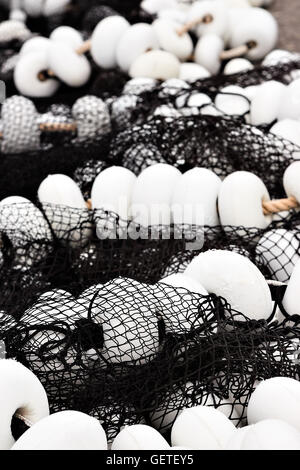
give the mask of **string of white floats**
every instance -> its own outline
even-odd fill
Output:
[[[269,132],[300,146],[300,113],[299,109],[300,93],[300,79],[296,75],[287,86],[274,80],[268,81],[256,86],[251,86],[244,88],[234,85],[228,86],[220,90],[217,94],[214,101],[205,93],[192,90],[189,83],[181,79],[171,79],[164,81],[157,90],[158,98],[166,98],[178,95],[174,104],[165,104],[159,105],[146,116],[150,119],[154,116],[159,116],[171,119],[200,115],[229,116],[244,116],[246,122],[255,126],[273,124]],[[110,132],[112,122],[125,112],[129,114],[136,109],[138,96],[144,91],[156,89],[157,81],[150,79],[140,78],[127,81],[121,96],[108,103],[97,97],[87,96],[78,99],[72,107],[72,113],[73,119],[66,121],[65,116],[52,116],[48,113],[42,115],[38,113],[33,102],[23,96],[14,96],[7,99],[2,106],[0,126],[1,130],[1,149],[3,153],[15,153],[39,149],[41,145],[40,140],[41,132],[55,129],[65,131],[69,130],[77,133],[77,137],[82,141],[98,138]],[[285,51],[274,51],[278,61],[284,60]],[[300,152],[294,151],[294,158],[298,158]],[[270,53],[270,60],[273,61],[274,53]],[[264,136],[261,130],[257,130],[258,135]],[[18,108],[18,119],[14,118]],[[292,60],[292,56],[285,60]]]
[[[247,171],[236,171],[222,180],[210,170],[203,168],[195,168],[183,174],[173,166],[166,164],[156,164],[147,168],[137,177],[128,169],[114,166],[102,171],[96,178],[91,191],[91,208],[96,210],[96,232],[99,239],[117,237],[131,230],[130,222],[146,227],[177,225],[201,227],[213,227],[221,225],[228,231],[234,230],[243,237],[246,228],[266,230],[273,221],[280,220],[287,216],[286,212],[269,215],[264,214],[262,202],[270,201],[270,196],[264,182],[257,176]],[[93,227],[90,212],[78,185],[67,175],[50,175],[41,184],[38,190],[38,198],[57,239],[68,241],[73,247],[84,246],[92,234]],[[26,240],[52,241],[52,233],[46,220],[38,208],[26,198],[12,196],[0,201],[0,226],[2,231],[16,234],[12,238],[17,249],[18,257],[26,263],[26,257],[22,246]],[[265,233],[257,243],[256,252],[261,261],[271,269],[276,280],[284,282],[288,279],[298,258],[298,247],[297,228],[289,231],[281,228],[275,229]],[[292,196],[300,203],[300,162],[293,162],[284,173],[283,183],[287,196]],[[97,218],[97,210],[114,214],[116,226],[106,217]],[[34,261],[33,257],[27,254],[30,266]],[[41,260],[43,250],[35,255]]]
[[[178,6],[173,10],[160,10],[152,25],[141,23],[130,25],[124,17],[115,15],[101,20],[95,29],[90,40],[85,42],[80,32],[70,27],[60,26],[50,34],[50,38],[34,37],[27,40],[21,49],[14,75],[15,84],[20,93],[33,97],[41,97],[52,96],[57,90],[62,82],[72,87],[80,87],[87,83],[91,75],[91,64],[84,53],[89,51],[95,63],[103,69],[119,68],[133,77],[146,77],[164,80],[171,78],[178,78],[183,73],[191,73],[198,78],[204,78],[219,71],[223,59],[243,55],[252,60],[261,60],[275,47],[278,36],[278,29],[276,21],[268,11],[258,7],[238,8],[230,7],[220,0],[203,0],[186,7],[184,12],[180,6],[181,23],[178,17]],[[245,59],[227,67],[227,73],[251,69],[253,65]],[[199,39],[195,49],[190,34],[183,29],[189,24]],[[227,46],[233,48],[232,52],[226,51]],[[194,62],[187,62],[192,58]]]
[[[300,80],[296,70],[288,86],[275,80],[270,80],[258,85],[243,88],[236,85],[230,85],[220,89],[214,100],[204,93],[194,90],[189,94],[189,84],[183,80],[175,79],[168,80],[163,83],[161,94],[174,94],[181,92],[174,105],[165,105],[157,108],[153,114],[173,118],[178,118],[182,115],[191,116],[199,114],[221,116],[244,116],[247,123],[255,126],[268,125],[274,124],[269,132],[290,141],[299,146],[300,116],[299,108],[300,96]],[[266,59],[266,63],[275,64],[291,60],[297,56],[290,55],[284,51],[275,50]]]

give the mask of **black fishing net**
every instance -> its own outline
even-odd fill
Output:
[[[93,89],[93,94],[105,100],[110,113],[112,132],[104,138],[96,135],[87,142],[76,138],[76,132],[42,132],[40,148],[33,152],[26,150],[8,154],[4,149],[0,154],[0,197],[17,194],[31,199],[35,198],[38,186],[47,175],[53,173],[63,173],[74,177],[85,191],[89,191],[94,177],[104,165],[121,165],[131,170],[137,175],[145,168],[153,163],[162,162],[169,163],[184,171],[195,166],[202,166],[210,169],[223,177],[236,170],[245,170],[253,172],[263,179],[271,195],[276,197],[282,195],[282,176],[287,166],[299,156],[299,147],[270,133],[271,125],[258,127],[247,124],[247,109],[242,116],[214,115],[218,110],[213,104],[198,106],[190,105],[190,99],[201,93],[205,94],[213,100],[218,92],[228,85],[237,84],[244,87],[260,83],[266,79],[287,80],[288,73],[300,67],[300,62],[295,60],[278,66],[256,68],[252,71],[231,76],[218,76],[199,81],[182,88],[175,83],[153,85],[146,91],[138,85],[127,87],[122,93],[127,76],[116,71],[104,71],[96,76],[97,85]],[[63,89],[57,97],[59,105],[53,105],[53,99],[37,100],[35,104],[39,113],[55,114],[58,120],[65,116],[67,120],[72,121],[72,107],[78,96],[78,91],[64,93]],[[246,105],[248,100],[241,97]]]
[[[131,221],[121,220],[116,214],[100,210],[78,210],[63,206],[45,205],[37,207],[30,203],[22,203],[2,206],[1,211],[0,309],[19,318],[23,310],[36,300],[39,295],[51,288],[67,289],[75,295],[94,284],[107,282],[121,276],[135,279],[141,282],[154,283],[173,273],[183,272],[192,259],[201,252],[211,249],[226,249],[247,256],[261,271],[267,279],[283,282],[287,282],[299,257],[300,217],[299,212],[291,211],[288,215],[276,218],[265,230],[250,228],[222,226],[208,227],[181,225],[143,227]]]
[[[62,173],[74,178],[88,195],[95,178],[105,166],[120,165],[131,170],[137,175],[145,168],[156,163],[168,163],[174,165],[183,172],[196,166],[200,166],[210,169],[223,178],[234,171],[241,170],[251,171],[263,179],[271,195],[275,197],[283,195],[282,178],[284,171],[299,155],[300,149],[291,143],[273,135],[246,124],[239,120],[212,116],[184,117],[173,120],[161,117],[154,117],[146,124],[131,126],[117,134],[112,138],[111,134],[92,143],[84,143],[72,140],[70,132],[43,134],[41,149],[23,154],[2,154],[0,161],[0,198],[12,195],[20,195],[34,200],[39,185],[48,174]]]
[[[150,164],[162,162],[172,164],[184,172],[197,166],[210,169],[223,178],[234,171],[242,170],[251,172],[259,176],[265,183],[272,197],[283,195],[282,178],[285,170],[299,154],[299,147],[272,134],[246,124],[241,119],[229,119],[225,117],[203,115],[198,117],[183,117],[175,119],[171,118],[154,117],[147,123],[130,127],[117,135],[111,144],[110,159],[131,170],[137,175]]]
[[[299,377],[299,319],[293,318],[279,323],[276,317],[268,321],[251,321],[238,312],[233,311],[224,299],[213,296],[201,296],[182,289],[175,289],[164,284],[150,285],[124,278],[118,278],[104,285],[95,285],[75,298],[70,292],[54,290],[44,294],[16,320],[3,314],[0,319],[0,339],[5,341],[8,357],[17,359],[28,367],[39,377],[47,391],[52,412],[67,409],[81,410],[101,420],[111,442],[123,426],[140,423],[150,424],[167,436],[175,419],[183,409],[202,404],[219,408],[238,426],[245,423],[248,402],[252,392],[260,381],[274,376]]]
[[[110,136],[104,137],[92,143],[78,143],[70,141],[70,132],[60,133],[42,134],[42,148],[23,154],[1,154],[0,199],[14,195],[19,195],[34,200],[36,197],[38,188],[42,181],[50,174],[55,174],[59,173],[71,176],[76,172],[78,167],[85,166],[87,161],[91,160],[95,162],[102,159],[105,161],[109,152]],[[53,138],[55,142],[55,147],[53,144]],[[48,143],[50,139],[52,143]]]

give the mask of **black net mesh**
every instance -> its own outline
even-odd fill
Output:
[[[240,120],[213,116],[183,117],[173,120],[162,117],[153,117],[148,123],[132,126],[116,134],[109,135],[92,143],[73,142],[69,132],[42,135],[43,147],[37,151],[18,154],[2,154],[0,164],[0,198],[17,194],[31,199],[35,198],[38,187],[44,178],[53,173],[61,173],[74,177],[85,192],[90,190],[95,178],[105,166],[116,164],[129,169],[137,175],[148,166],[157,163],[168,163],[174,165],[183,172],[196,166],[207,167],[223,178],[234,171],[241,170],[253,172],[263,179],[271,195],[275,197],[283,195],[282,178],[284,171],[297,157],[300,151],[299,147],[274,135],[246,124]]]
[[[210,169],[220,176],[224,177],[233,172],[239,170],[249,171],[261,177],[272,195],[277,196],[283,194],[282,179],[285,169],[293,162],[300,150],[297,146],[274,135],[246,124],[239,119],[231,119],[220,117],[203,115],[198,117],[170,119],[159,117],[155,117],[148,123],[131,127],[118,134],[111,144],[110,158],[118,162],[138,175],[143,169],[151,163],[165,162],[173,165],[184,171],[198,166]]]
[[[179,89],[174,85],[159,84],[149,91],[141,92],[138,87],[129,93],[120,95],[127,77],[116,71],[97,71],[92,93],[106,100],[111,116],[112,132],[104,138],[95,138],[86,143],[75,138],[77,133],[67,132],[43,132],[41,138],[41,148],[33,152],[26,151],[16,154],[0,153],[0,197],[18,194],[34,200],[39,183],[50,173],[63,173],[76,178],[86,192],[91,188],[92,176],[98,174],[104,163],[108,165],[120,164],[138,174],[149,165],[158,162],[166,162],[174,165],[184,171],[195,166],[201,166],[211,169],[221,176],[225,176],[235,170],[245,170],[253,172],[262,178],[272,196],[282,196],[282,175],[287,166],[299,156],[300,148],[268,132],[271,126],[255,127],[246,123],[246,116],[216,116],[208,114],[207,106],[197,107],[188,105],[190,97],[198,93],[205,93],[213,100],[217,91],[230,84],[248,86],[259,83],[266,79],[276,79],[284,81],[290,72],[300,67],[300,61],[284,63],[278,66],[256,68],[252,71],[231,76],[219,76],[196,82],[187,89]],[[62,89],[56,100],[68,110],[70,120],[71,107],[77,99],[79,91],[66,90]],[[40,113],[50,112],[53,116],[53,98],[46,100],[37,100],[35,104]],[[159,116],[162,108],[177,113],[175,117]],[[85,183],[85,171],[90,172],[89,183]],[[61,113],[56,108],[55,112],[58,117]],[[81,94],[90,91],[80,90]]]
[[[237,85],[242,87],[246,87],[260,84],[266,81],[275,80],[284,83],[289,83],[294,71],[300,68],[300,59],[298,54],[296,54],[293,60],[283,58],[279,63],[266,66],[262,64],[261,65],[257,64],[252,70],[229,75],[220,74],[206,79],[197,81],[198,86],[202,87],[203,86],[212,91],[216,92],[222,87],[233,85]]]
[[[201,252],[211,249],[227,249],[246,256],[257,265],[267,279],[287,282],[300,255],[299,248],[299,235],[300,217],[299,212],[292,211],[284,217],[279,217],[264,230],[239,227],[207,227],[179,225],[142,227],[132,222],[123,221],[115,214],[100,210],[78,210],[63,206],[45,205],[36,208],[31,202],[3,206],[1,213],[1,246],[0,287],[1,291],[0,308],[18,318],[25,307],[29,306],[40,294],[51,288],[59,288],[69,290],[75,295],[94,284],[107,282],[120,276],[131,278],[143,282],[154,283],[171,274],[183,271],[193,258]]]
[[[38,188],[42,181],[50,174],[55,174],[59,173],[71,176],[76,172],[77,168],[86,165],[87,160],[92,160],[96,162],[107,160],[107,156],[109,152],[110,135],[92,143],[78,143],[70,141],[70,132],[47,135],[46,132],[42,138],[44,143],[42,148],[32,152],[27,152],[23,154],[1,154],[0,199],[13,195],[19,195],[34,200],[36,197]]]
[[[0,319],[0,337],[6,344],[8,357],[16,358],[32,370],[41,380],[47,391],[52,411],[67,409],[77,409],[96,417],[102,422],[111,441],[124,425],[143,423],[151,424],[167,436],[170,429],[179,412],[188,407],[203,404],[219,408],[238,426],[244,422],[250,395],[260,380],[276,376],[299,377],[299,368],[296,359],[299,352],[299,328],[297,318],[292,321],[253,322],[233,311],[224,299],[213,296],[201,296],[182,289],[175,289],[164,284],[147,285],[125,278],[118,278],[104,285],[99,284],[83,292],[76,298],[67,291],[53,290],[43,295],[16,320],[3,314]]]

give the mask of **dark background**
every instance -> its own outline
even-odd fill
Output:
[[[286,49],[291,51],[300,52],[300,0],[274,0],[273,4],[270,10],[277,20],[279,24],[280,39],[279,43],[279,47]]]

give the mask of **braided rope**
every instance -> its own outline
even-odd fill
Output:
[[[262,203],[263,209],[265,215],[271,215],[279,212],[288,211],[292,209],[300,207],[299,206],[299,204],[295,197],[291,196],[291,197],[283,199],[273,200],[269,201],[265,201]]]
[[[70,123],[40,123],[39,125],[39,129],[43,132],[76,132],[77,130],[77,124],[76,122],[72,122]],[[0,141],[4,137],[2,132],[0,132]]]
[[[42,132],[76,132],[77,128],[77,126],[76,122],[71,122],[73,123],[42,123],[38,126]]]

